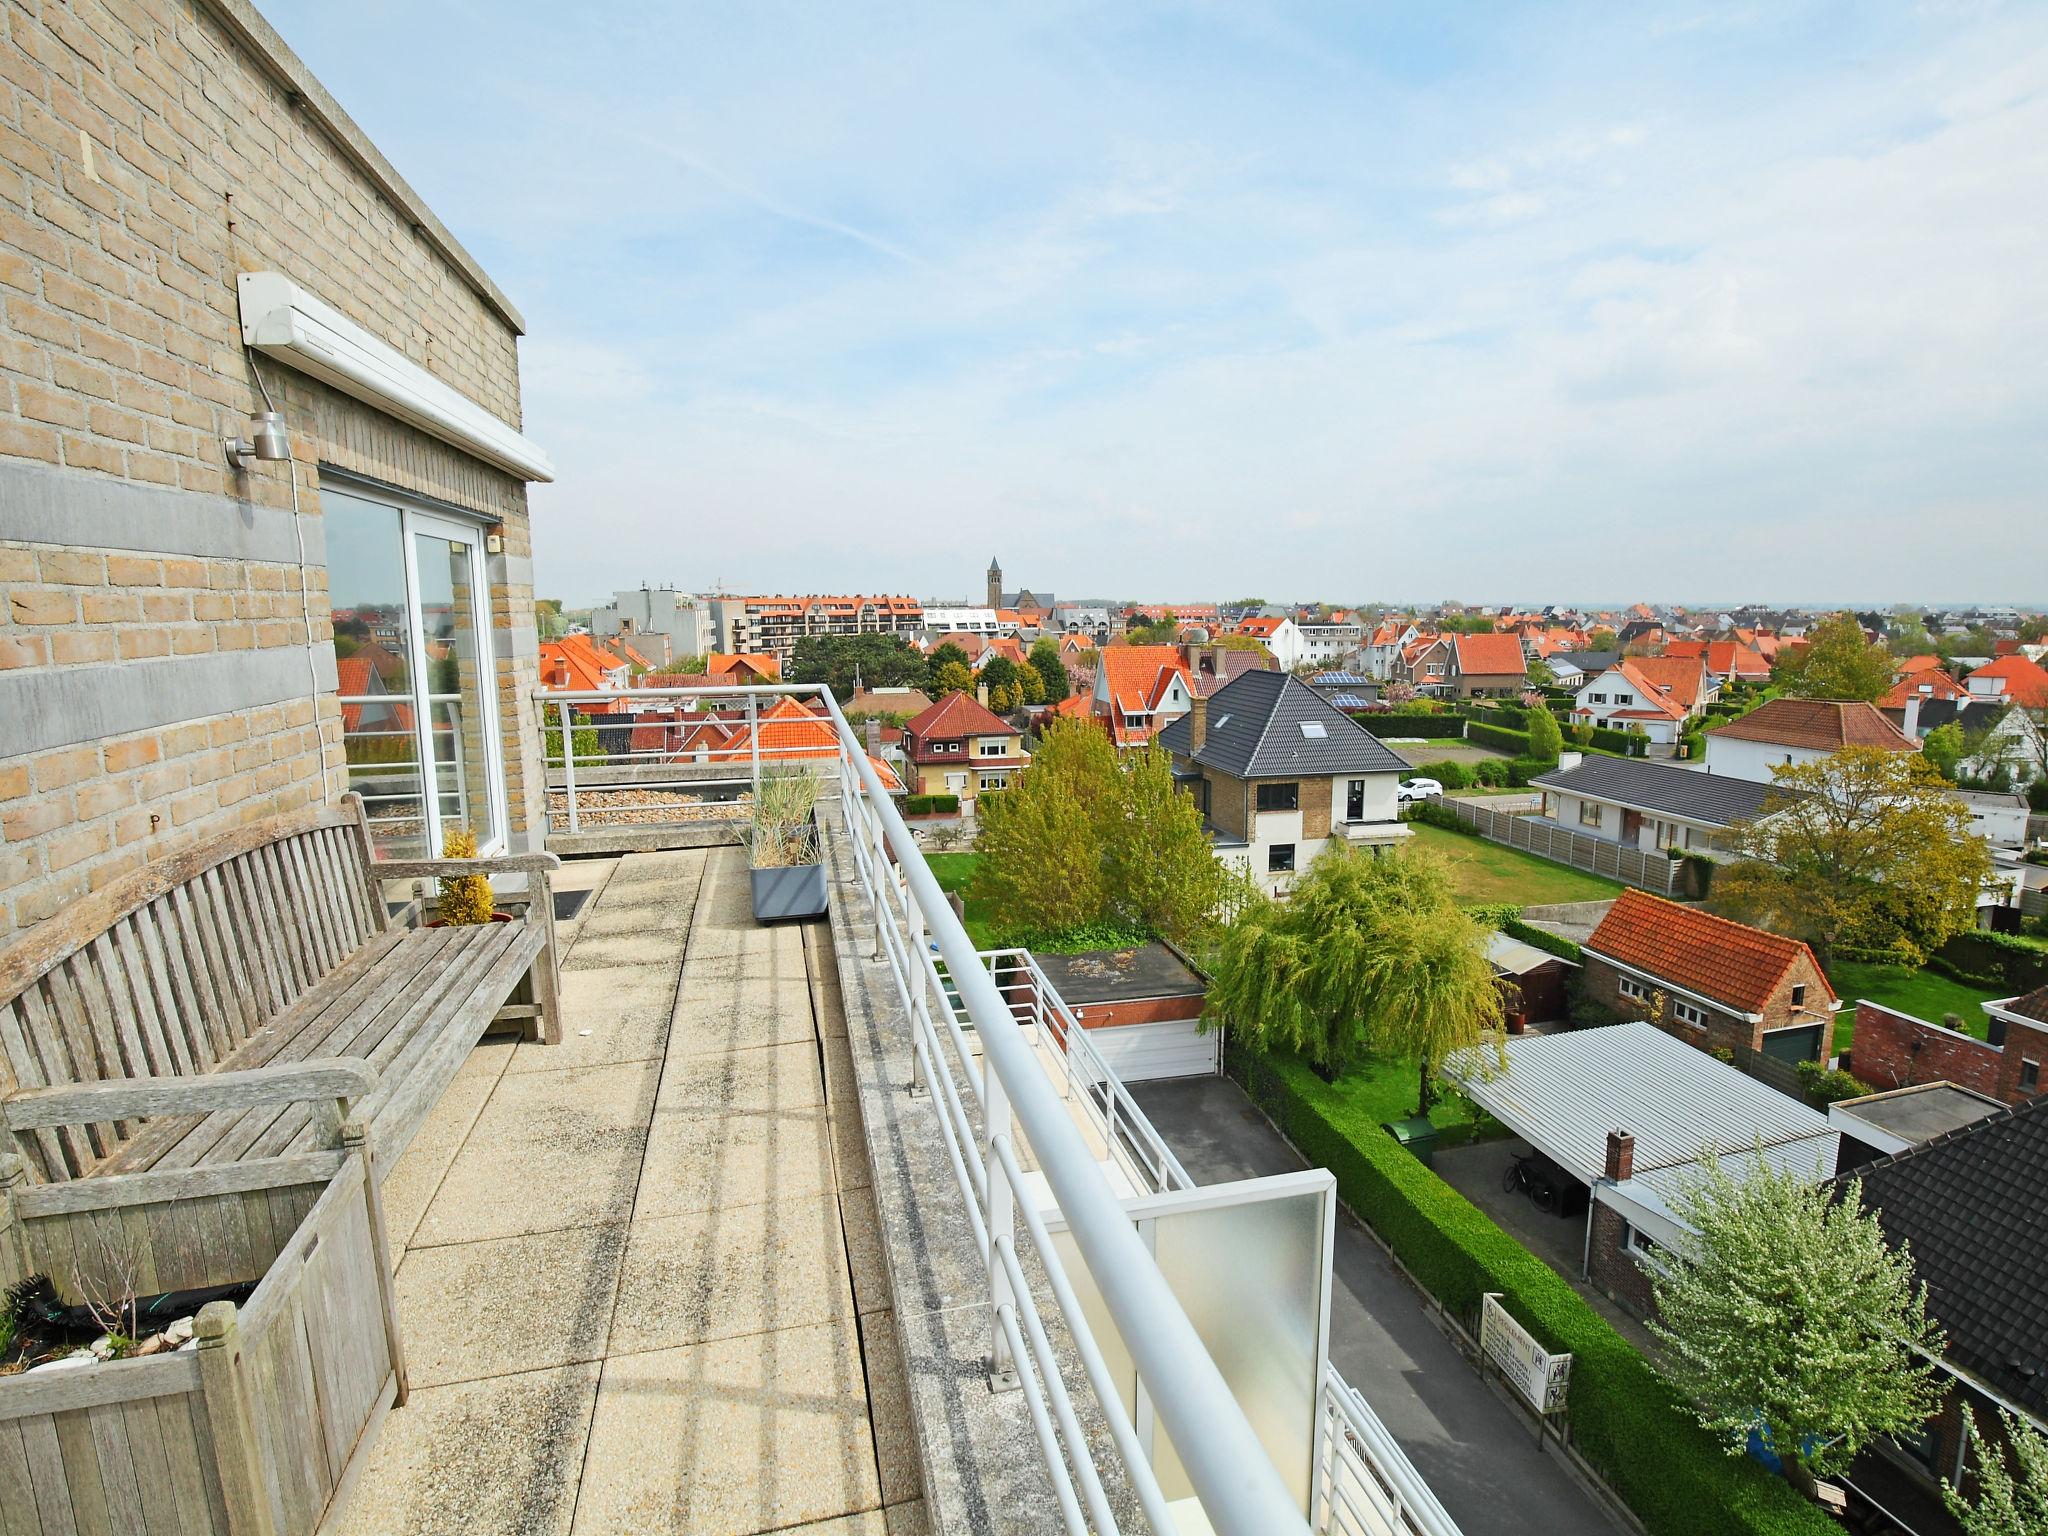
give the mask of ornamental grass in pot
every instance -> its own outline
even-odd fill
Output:
[[[827,889],[815,817],[822,781],[815,769],[803,768],[763,775],[756,791],[748,834],[752,909],[757,921],[767,922],[818,917],[827,909]]]

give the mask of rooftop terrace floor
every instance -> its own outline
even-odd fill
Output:
[[[412,1388],[409,1405],[391,1414],[339,1528],[349,1536],[425,1533],[691,1532],[693,1536],[902,1536],[927,1530],[829,930],[822,925],[759,927],[750,915],[744,850],[726,846],[569,864],[556,888],[597,892],[563,929],[564,1033],[557,1046],[490,1041],[480,1046],[385,1185]]]

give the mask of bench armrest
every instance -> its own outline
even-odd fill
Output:
[[[548,874],[562,867],[560,857],[552,853],[541,852],[465,859],[443,858],[392,860],[379,860],[368,866],[372,879],[434,879],[472,874],[513,873]]]
[[[210,1112],[301,1101],[360,1099],[376,1085],[377,1073],[365,1063],[351,1058],[329,1058],[197,1075],[123,1079],[22,1090],[0,1101],[0,1113],[9,1129],[18,1130]]]

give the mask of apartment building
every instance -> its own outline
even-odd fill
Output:
[[[660,637],[660,642],[646,640],[662,652],[657,659],[665,664],[686,656],[704,655],[713,649],[709,608],[703,599],[676,589],[646,587],[616,591],[611,602],[592,611],[591,631],[602,640],[624,634],[640,645],[643,637]]]
[[[29,927],[125,873],[235,825],[363,789],[385,848],[422,851],[461,825],[487,849],[531,845],[542,824],[536,741],[516,704],[537,679],[526,484],[552,471],[521,429],[518,310],[260,16],[242,1],[9,11],[0,147],[0,716],[0,932]],[[362,682],[363,697],[343,696],[339,660]]]
[[[709,601],[713,648],[723,652],[771,654],[786,665],[799,640],[807,637],[878,633],[902,635],[907,639],[926,626],[925,611],[919,600],[899,595],[810,595],[792,596],[711,597]]]

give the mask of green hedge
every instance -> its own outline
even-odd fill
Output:
[[[1310,1162],[1330,1168],[1345,1202],[1387,1242],[1422,1286],[1470,1326],[1485,1292],[1500,1292],[1507,1308],[1548,1350],[1574,1354],[1570,1399],[1571,1441],[1655,1536],[1840,1536],[1840,1526],[1748,1457],[1730,1455],[1696,1423],[1666,1380],[1559,1276],[1347,1102],[1342,1085],[1324,1085],[1305,1065],[1285,1057],[1254,1057],[1232,1046],[1228,1068]]]
[[[1489,705],[1472,703],[1458,705],[1458,712],[1469,720],[1501,728],[1516,730],[1526,729],[1526,711],[1519,705]]]
[[[957,813],[960,808],[959,796],[952,794],[920,794],[905,796],[901,806],[901,814],[908,816]]]
[[[1534,926],[1520,918],[1521,908],[1513,904],[1481,904],[1469,906],[1465,909],[1483,921],[1489,922],[1511,937],[1575,963],[1581,959],[1581,947],[1571,940]]]
[[[1476,828],[1460,819],[1451,808],[1437,801],[1419,801],[1409,807],[1409,819],[1447,830],[1477,836]]]
[[[1382,738],[1460,739],[1464,736],[1465,722],[1462,717],[1439,715],[1408,715],[1360,712],[1353,715],[1369,734]]]
[[[1596,726],[1591,730],[1589,744],[1604,751],[1625,756],[1645,756],[1647,748],[1647,739],[1627,732]]]
[[[1981,930],[1973,930],[1950,937],[1935,953],[1930,962],[1932,967],[1956,980],[2008,987],[2017,995],[2048,984],[2048,951],[2008,935]]]
[[[1472,719],[1466,725],[1466,739],[1518,757],[1533,756],[1530,735],[1526,730],[1508,728]]]
[[[1527,787],[1533,778],[1557,769],[1558,761],[1534,757],[1522,756],[1512,760],[1508,766],[1508,784],[1513,787]]]

